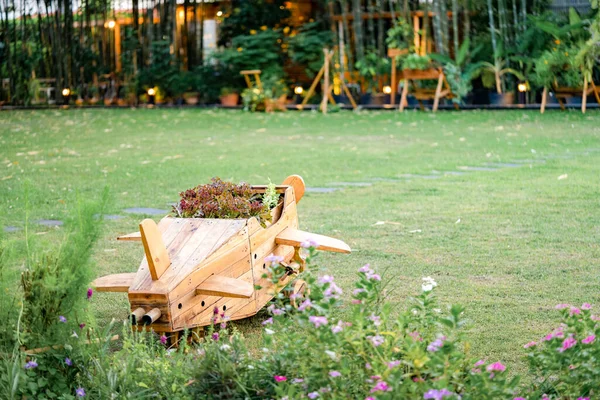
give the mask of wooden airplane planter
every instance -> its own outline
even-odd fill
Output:
[[[299,251],[302,243],[308,240],[316,242],[319,250],[347,253],[352,251],[343,241],[298,230],[297,204],[303,196],[305,188],[302,178],[298,176],[290,176],[276,189],[281,195],[279,206],[272,210],[273,221],[264,229],[256,218],[242,219],[212,219],[164,217],[158,224],[148,218],[140,223],[140,231],[117,238],[122,241],[141,241],[146,252],[137,272],[109,275],[96,279],[93,284],[99,292],[126,292],[130,303],[132,324],[141,329],[151,329],[158,332],[176,332],[186,329],[210,325],[214,309],[224,312],[232,321],[253,316],[297,275],[291,268],[275,285],[270,278],[262,278],[268,271],[269,263],[264,259],[273,254],[284,258],[282,264],[286,267],[295,262],[303,269],[304,264]],[[266,191],[266,186],[252,186],[252,190],[259,193]]]

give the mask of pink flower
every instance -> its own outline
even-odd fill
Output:
[[[569,315],[577,315],[581,314],[581,312],[579,308],[575,307],[571,307],[569,311]]]
[[[415,382],[424,382],[424,379],[420,377],[413,377],[412,381],[413,380]]]
[[[577,342],[578,341],[571,336],[570,336],[564,340],[562,344],[562,347],[557,350],[562,353],[563,352],[568,349],[574,346]]]
[[[318,397],[319,395],[319,393],[315,391],[313,392],[307,394],[309,395],[307,395],[310,399],[314,399]]]
[[[520,397],[516,397],[512,400],[528,400],[526,398]]]
[[[219,339],[219,334],[218,332],[214,332],[211,337],[214,341],[218,341]]]
[[[332,326],[331,329],[332,333],[336,334],[342,331],[343,329],[343,325],[344,325],[342,321],[338,321],[337,325]]]
[[[337,298],[338,296],[339,295],[343,293],[342,289],[338,287],[335,283],[330,283],[329,286],[323,293],[325,297],[333,297]]]
[[[384,381],[380,381],[375,384],[375,386],[369,391],[372,393],[380,392],[385,392],[392,391],[392,388]]]
[[[371,314],[371,316],[369,318],[373,323],[376,326],[380,326],[381,324],[381,319],[380,317],[373,314]]]
[[[330,370],[329,375],[334,378],[337,377],[338,377],[342,375],[339,371],[331,371]]]
[[[160,340],[161,344],[165,345],[167,342],[167,338],[164,334],[160,336]]]
[[[366,273],[366,278],[370,280],[382,281],[380,275],[376,274],[375,273],[370,271],[371,272]]]
[[[369,396],[364,399],[366,400],[375,400],[375,398],[371,396]]]
[[[79,325],[80,329],[82,329],[87,325],[84,323],[80,323]]]
[[[273,318],[271,317],[267,319],[262,322],[262,325],[273,324]]]
[[[362,267],[358,269],[358,272],[365,273],[371,272],[370,265],[371,264],[367,264]]]
[[[425,393],[423,398],[426,399],[437,400],[441,400],[445,397],[453,396],[455,394],[444,388],[444,389],[439,390],[433,389],[431,389]]]
[[[476,367],[483,365],[486,362],[483,359],[478,361],[473,365]]]
[[[590,400],[590,398],[588,397],[578,397],[578,399],[576,400]]]
[[[592,315],[590,318],[594,321],[600,321],[600,316]]]
[[[285,376],[276,375],[275,374],[274,379],[276,382],[280,382],[287,381],[287,377]]]
[[[93,294],[93,290],[92,288],[88,288],[87,293],[87,300],[90,300]]]
[[[354,299],[350,302],[353,304],[361,304],[362,302],[362,301],[358,299]]]
[[[399,366],[401,363],[401,361],[397,360],[393,360],[389,362],[388,361],[387,365],[389,369]]]
[[[370,363],[366,363],[365,365],[365,369],[370,370],[372,369],[372,367]]]
[[[427,350],[430,352],[437,352],[443,345],[446,338],[445,336],[441,336],[427,346]]]
[[[304,382],[304,379],[300,378],[296,378],[292,380],[292,383],[297,384],[295,383],[300,383]]]
[[[501,362],[497,362],[487,366],[486,370],[489,372],[504,372],[506,368]]]
[[[594,336],[596,335],[589,335],[589,336],[583,339],[582,342],[584,344],[590,344],[594,342],[596,337]]]
[[[589,303],[583,303],[581,307],[581,309],[586,310],[590,310],[592,307],[593,306]]]
[[[307,308],[312,306],[312,302],[309,300],[311,299],[307,299],[302,302],[298,308],[299,311],[303,311]]]
[[[318,242],[313,239],[309,238],[301,243],[301,247],[304,248],[309,248],[313,247],[314,248],[318,248],[319,246]]]
[[[533,341],[532,341],[528,343],[523,346],[525,348],[527,348],[532,347],[537,345],[537,342]]]
[[[353,295],[356,296],[361,293],[366,292],[366,290],[362,288],[358,288],[353,290]]]
[[[567,308],[571,307],[570,306],[569,304],[562,303],[557,305],[556,304],[555,309],[560,310]]]
[[[383,336],[377,335],[375,336],[367,336],[367,339],[369,339],[373,345],[373,346],[377,347],[383,344],[385,340]]]
[[[322,316],[309,316],[309,322],[310,322],[314,324],[316,328],[318,328],[323,325],[326,325],[328,322],[326,317]]]

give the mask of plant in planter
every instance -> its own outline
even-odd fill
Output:
[[[421,55],[414,53],[412,53],[402,58],[401,66],[403,70],[425,70],[433,67],[432,60],[430,56],[426,55]]]
[[[263,82],[263,89],[262,91],[257,88],[247,88],[242,93],[242,99],[245,111],[264,111],[269,112],[277,110],[285,111],[285,104],[288,92],[288,89],[283,79],[279,79],[274,76],[270,76],[265,80]]]
[[[223,87],[220,92],[220,99],[221,103],[223,106],[232,107],[237,106],[239,99],[239,94],[237,90],[237,89],[229,87]]]
[[[521,72],[511,67],[509,67],[507,61],[501,56],[502,50],[499,50],[494,56],[492,62],[486,61],[480,61],[478,70],[473,74],[473,78],[476,78],[480,76],[484,87],[488,89],[495,89],[495,93],[490,93],[490,102],[493,104],[497,104],[506,105],[514,103],[514,92],[511,91],[507,93],[508,86],[505,78],[511,75],[520,80],[524,80],[525,78]]]
[[[407,49],[410,51],[414,46],[414,33],[413,29],[409,23],[403,18],[398,18],[390,29],[388,29],[387,34],[386,43],[389,48],[400,49]]]
[[[366,93],[361,99],[361,103],[384,104],[385,102],[385,94],[381,93],[377,93],[379,87],[378,82],[378,77],[388,72],[389,68],[389,59],[380,57],[378,53],[374,50],[370,50],[361,60],[357,61],[356,66],[357,70],[364,80],[366,85]]]

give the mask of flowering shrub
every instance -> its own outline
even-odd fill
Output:
[[[180,193],[181,200],[173,208],[174,216],[185,218],[249,218],[253,216],[258,217],[261,221],[270,220],[270,209],[277,205],[279,196],[275,191],[274,185],[269,185],[269,190],[262,196],[253,192],[248,184],[244,183],[236,184],[223,181],[215,176],[210,184],[201,185]]]

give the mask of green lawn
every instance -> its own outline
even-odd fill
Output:
[[[212,176],[253,183],[280,182],[289,174],[302,174],[308,187],[341,188],[333,193],[307,193],[299,207],[301,228],[343,239],[354,249],[351,255],[323,254],[321,261],[349,293],[355,270],[367,262],[383,272],[390,281],[389,300],[402,308],[409,296],[420,289],[421,276],[433,276],[439,283],[438,294],[443,304],[460,303],[466,306],[473,354],[506,362],[523,372],[522,345],[554,327],[559,317],[553,308],[556,303],[599,303],[600,216],[600,113],[594,110],[587,113],[550,111],[543,115],[533,111],[477,112],[343,112],[324,116],[317,113],[251,114],[238,111],[158,109],[150,110],[84,110],[0,112],[0,225],[24,227],[26,185],[28,189],[29,219],[63,219],[73,207],[77,193],[84,198],[98,198],[104,185],[113,193],[109,213],[125,215],[124,219],[108,221],[95,253],[98,275],[136,270],[144,250],[137,244],[115,242],[116,235],[134,231],[143,216],[126,214],[121,210],[131,207],[168,208],[182,190],[208,181]],[[94,301],[99,321],[127,317],[126,296],[97,294]],[[30,228],[43,241],[59,238],[63,228],[50,228],[31,223]],[[260,317],[238,324],[244,332],[260,332]],[[495,171],[467,169],[463,167],[485,167],[490,163],[507,164]],[[24,231],[3,234],[8,239],[23,238]]]

